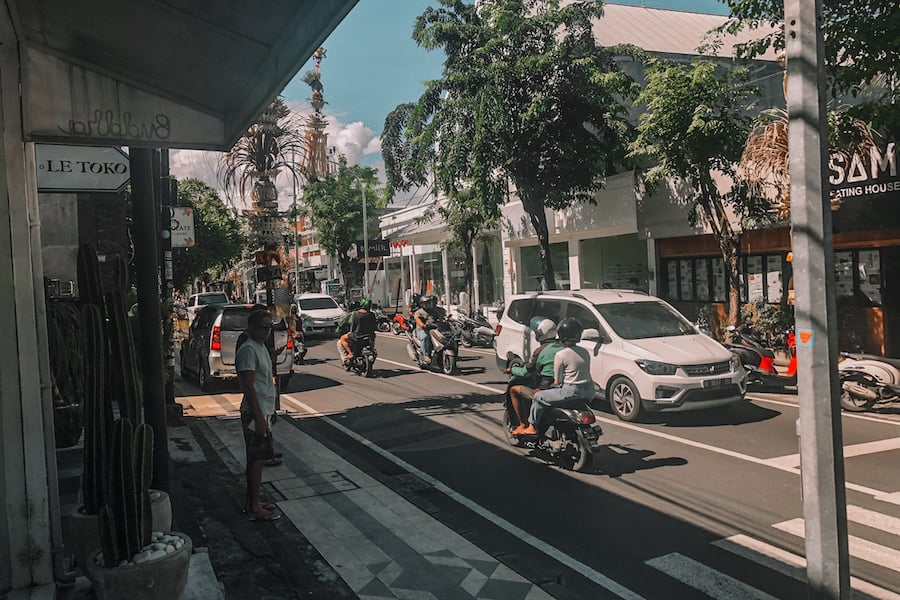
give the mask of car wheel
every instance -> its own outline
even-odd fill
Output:
[[[200,365],[197,370],[198,372],[198,386],[202,392],[208,392],[212,391],[214,379],[207,374],[207,368],[202,365]]]
[[[625,377],[619,377],[611,382],[608,395],[611,407],[616,416],[624,421],[633,422],[638,421],[642,413],[642,408],[640,395],[634,383]]]

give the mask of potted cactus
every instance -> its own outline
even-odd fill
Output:
[[[121,493],[113,484],[113,460],[119,450],[113,445],[115,432],[127,426],[114,424],[112,398],[117,396],[120,417],[128,422],[142,440],[149,430],[152,445],[152,430],[143,424],[143,404],[132,331],[124,306],[124,289],[127,279],[125,262],[118,256],[119,289],[103,295],[97,257],[93,248],[85,243],[78,253],[78,273],[84,343],[84,402],[84,441],[82,486],[83,504],[74,508],[71,515],[74,526],[74,546],[76,562],[84,568],[90,564],[89,555],[100,549],[100,524],[98,517],[106,506],[113,507],[112,492]],[[149,497],[152,531],[170,531],[172,522],[171,506],[167,493],[149,489]]]

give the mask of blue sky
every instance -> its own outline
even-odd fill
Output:
[[[329,144],[347,157],[350,163],[374,166],[383,172],[379,137],[383,128],[385,116],[399,104],[417,100],[423,90],[423,82],[440,76],[443,56],[439,51],[429,52],[417,46],[411,37],[414,20],[429,6],[438,6],[437,0],[361,0],[332,33],[323,45],[327,53],[321,67],[326,105],[324,111],[328,119]],[[179,178],[196,177],[219,189],[215,174],[219,156],[216,152],[176,151],[170,157],[172,173]],[[615,4],[623,4],[726,15],[728,8],[719,0],[617,0]],[[314,65],[311,61],[304,65],[282,94],[294,110],[302,115],[312,111],[308,104],[311,91],[300,77]],[[286,207],[291,195],[291,183],[278,180],[279,203]]]

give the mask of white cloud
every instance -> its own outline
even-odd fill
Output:
[[[337,153],[345,155],[350,165],[359,164],[366,156],[377,154],[380,160],[381,140],[361,121],[343,123],[334,116],[326,114],[327,121],[326,130],[329,148],[334,147]],[[224,191],[217,177],[217,170],[222,154],[218,152],[187,150],[175,150],[170,152],[170,172],[178,179],[194,177],[203,181],[217,190],[224,200]],[[293,186],[290,174],[282,173],[276,182],[280,209],[285,210],[291,206],[293,195]],[[288,106],[293,110],[300,120],[313,112],[309,105],[295,102],[288,102]],[[383,160],[376,163],[380,179],[384,182],[384,173]],[[236,199],[237,206],[242,207],[241,199]],[[249,205],[249,198],[245,204]]]

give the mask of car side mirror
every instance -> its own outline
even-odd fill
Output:
[[[589,328],[582,331],[581,341],[591,341],[602,342],[603,339],[598,329],[594,328]]]

